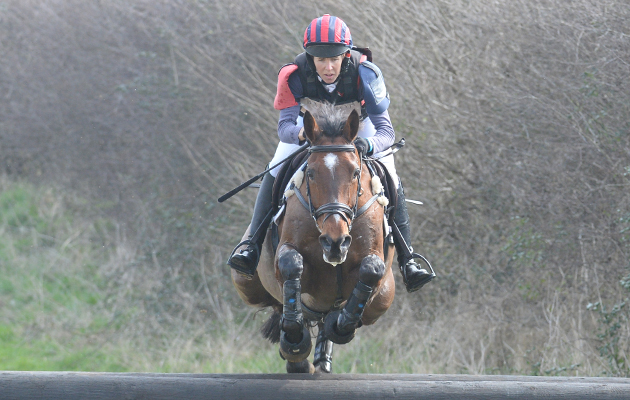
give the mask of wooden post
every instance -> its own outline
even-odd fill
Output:
[[[97,373],[67,372],[0,372],[0,399],[27,399],[60,400],[89,399],[93,400],[146,399],[158,400],[163,399],[205,399],[209,400],[254,399],[260,400],[273,399],[323,400],[334,399],[424,399],[439,400],[466,399],[470,400],[515,399],[564,399],[569,400],[630,399],[630,379],[620,378],[577,378],[555,377],[500,376],[436,375],[357,375],[351,374],[325,375],[251,374],[247,375],[215,374]]]

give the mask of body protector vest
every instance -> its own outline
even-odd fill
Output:
[[[350,57],[345,57],[342,63],[341,69],[336,88],[332,93],[328,93],[320,82],[312,58],[304,52],[300,54],[296,57],[294,62],[298,67],[297,71],[299,75],[305,97],[315,100],[323,100],[337,104],[342,104],[357,101],[359,96],[359,75],[358,68],[362,60],[363,53],[356,50],[350,50]]]
[[[343,104],[360,101],[362,110],[362,120],[367,114],[366,110],[373,114],[379,114],[385,111],[389,105],[389,98],[380,69],[371,62],[372,56],[370,49],[354,48],[350,52],[350,56],[343,59],[340,73],[335,90],[331,94],[327,91],[319,80],[312,58],[305,53],[299,54],[295,59],[294,63],[284,65],[279,71],[277,91],[273,107],[279,110],[298,104],[291,91],[288,84],[289,78],[293,73],[297,73],[303,90],[302,97],[317,101],[324,101],[336,104]]]

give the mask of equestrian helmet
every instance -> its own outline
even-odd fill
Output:
[[[326,14],[321,17],[312,20],[312,21],[305,30],[303,46],[306,52],[313,57],[324,57],[322,58],[334,57],[344,53],[352,48],[352,40],[350,31],[344,21],[337,17]]]

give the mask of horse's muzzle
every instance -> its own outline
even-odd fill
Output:
[[[319,239],[323,252],[324,261],[333,265],[336,265],[344,262],[346,258],[352,239],[350,235],[343,235],[335,240],[326,234],[322,234]]]

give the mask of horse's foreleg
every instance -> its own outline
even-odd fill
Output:
[[[328,314],[325,321],[325,334],[328,339],[337,344],[346,344],[352,340],[361,320],[367,302],[371,295],[373,290],[385,273],[386,268],[384,262],[377,255],[371,255],[363,258],[359,272],[359,280],[345,306],[341,311]]]
[[[281,324],[282,329],[280,341],[280,351],[283,357],[288,361],[293,363],[302,361],[307,358],[310,353],[312,345],[309,331],[303,320],[301,301],[301,283],[300,281],[303,270],[303,260],[301,255],[294,249],[289,249],[281,254],[278,259],[278,267],[282,276],[285,280],[283,286],[283,312]]]

